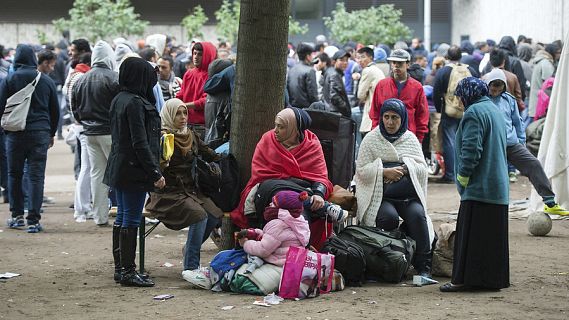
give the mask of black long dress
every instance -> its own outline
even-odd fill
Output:
[[[492,204],[476,201],[462,201],[459,208],[454,251],[454,259],[452,277],[452,284],[463,284],[468,286],[491,289],[509,288],[509,257],[508,234],[508,206]]]

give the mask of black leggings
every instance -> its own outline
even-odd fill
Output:
[[[416,246],[414,266],[418,271],[424,270],[426,261],[430,255],[430,246],[429,235],[425,211],[419,200],[411,199],[413,200],[383,200],[378,212],[376,219],[376,227],[389,231],[399,228],[399,216],[403,219],[405,225],[406,233],[409,237],[416,241]]]

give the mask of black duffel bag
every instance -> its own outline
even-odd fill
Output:
[[[365,254],[366,260],[366,278],[372,280],[377,280],[394,283],[400,282],[403,278],[408,270],[414,255],[416,245],[414,240],[408,237],[402,232],[397,230],[391,231],[385,231],[374,227],[358,226],[352,225],[347,227],[337,236],[342,239],[354,242],[361,246]]]
[[[334,236],[326,240],[321,250],[324,253],[332,253],[335,257],[335,269],[341,273],[345,280],[345,284],[348,286],[361,286],[365,281],[366,259],[364,251],[358,244],[351,241],[342,239],[337,236]]]

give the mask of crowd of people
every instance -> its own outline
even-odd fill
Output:
[[[430,279],[433,247],[437,239],[426,207],[429,167],[434,160],[443,168],[438,183],[455,183],[461,196],[452,281],[439,289],[445,292],[469,290],[475,288],[499,289],[509,287],[507,224],[509,183],[516,182],[518,172],[527,176],[543,200],[545,213],[569,215],[559,204],[539,161],[535,158],[562,47],[561,40],[545,45],[522,36],[476,42],[462,41],[460,45],[437,44],[429,52],[416,37],[409,44],[401,40],[392,46],[359,44],[329,45],[322,35],[313,43],[290,44],[284,109],[275,116],[274,129],[265,133],[257,144],[252,161],[251,177],[231,215],[232,223],[243,230],[239,242],[246,252],[282,268],[288,246],[309,246],[319,250],[333,233],[332,225],[346,220],[345,212],[327,202],[333,190],[320,140],[310,129],[312,121],[307,109],[322,110],[355,120],[357,155],[354,179],[358,224],[388,230],[403,229],[417,244],[413,265],[418,274]],[[98,227],[112,226],[114,280],[124,286],[154,286],[153,280],[135,269],[136,240],[144,209],[173,230],[189,227],[184,252],[182,278],[199,287],[211,288],[210,272],[200,266],[200,249],[205,240],[220,227],[223,212],[199,187],[195,172],[197,160],[216,161],[228,150],[232,95],[235,79],[235,54],[229,44],[194,40],[186,47],[176,45],[172,38],[156,33],[134,44],[121,37],[110,43],[100,40],[93,45],[84,39],[69,40],[68,32],[56,46],[19,44],[16,49],[0,49],[0,113],[4,113],[9,98],[36,79],[24,131],[0,131],[0,173],[4,202],[10,205],[9,227],[15,229],[26,227],[29,234],[43,231],[41,219],[47,151],[68,127],[66,141],[73,147],[76,184],[73,217],[78,224],[92,219]],[[165,141],[172,141],[170,153],[165,155]],[[115,209],[116,217],[111,225],[108,214]]]

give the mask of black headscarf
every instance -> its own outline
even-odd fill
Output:
[[[458,84],[454,94],[459,97],[460,97],[464,106],[465,110],[481,98],[487,96],[489,92],[488,87],[484,81],[480,79],[473,77],[468,77],[461,80]]]
[[[383,105],[381,106],[380,113],[381,117],[379,123],[380,131],[383,137],[392,143],[401,137],[408,129],[408,116],[406,108],[404,103],[398,99],[392,98],[384,101]],[[401,124],[397,132],[390,134],[387,131],[385,127],[382,119],[385,112],[392,111],[398,114],[401,119]]]
[[[304,138],[304,132],[305,130],[310,128],[312,121],[311,117],[310,116],[305,110],[294,107],[288,107],[293,110],[295,115],[299,137],[300,142],[302,142]]]
[[[146,61],[137,57],[130,57],[123,61],[120,67],[119,74],[119,84],[122,91],[126,91],[140,96],[145,99],[153,105],[155,105],[156,101],[153,91],[153,87],[156,85],[158,78],[155,69]]]

